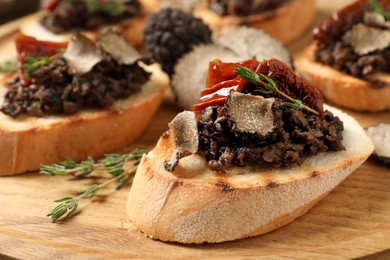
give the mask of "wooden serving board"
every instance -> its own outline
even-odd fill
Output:
[[[338,259],[364,257],[368,259],[390,259],[390,170],[370,159],[307,213],[292,223],[272,232],[252,238],[217,244],[185,245],[155,241],[147,238],[133,228],[126,216],[125,204],[131,184],[118,191],[109,188],[101,191],[93,201],[84,200],[80,201],[80,211],[67,221],[54,224],[45,216],[55,205],[52,200],[69,195],[94,183],[104,181],[100,176],[93,179],[77,180],[69,176],[50,177],[34,173],[28,173],[17,176],[0,178],[0,259],[16,258],[29,259],[110,259],[151,258],[255,258],[259,257],[274,258],[306,258],[310,259],[325,258]],[[152,148],[162,132],[167,129],[167,123],[179,112],[169,94],[146,131],[137,142],[122,151],[128,151],[133,148]],[[376,113],[359,113],[349,111],[364,127],[382,122],[390,122],[390,112]],[[0,50],[0,58],[4,58],[10,54],[6,47],[16,30],[19,21],[1,27]],[[343,1],[325,1],[320,1],[317,22],[322,20],[329,11],[339,7]],[[296,53],[310,41],[310,31],[302,40],[289,47]]]

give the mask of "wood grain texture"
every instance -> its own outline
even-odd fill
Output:
[[[0,259],[8,257],[26,259],[119,259],[142,258],[182,258],[193,259],[202,257],[235,259],[260,257],[286,259],[312,259],[325,258],[340,259],[362,257],[387,259],[390,255],[390,170],[370,159],[307,213],[290,224],[280,229],[257,237],[211,245],[181,245],[150,240],[134,229],[128,220],[125,211],[125,206],[130,184],[121,190],[105,189],[91,202],[87,200],[80,201],[80,211],[66,222],[54,224],[45,216],[55,205],[52,200],[71,194],[93,183],[103,181],[102,177],[84,180],[76,180],[69,176],[60,176],[52,177],[31,173],[0,179]],[[127,151],[135,147],[144,148],[153,146],[163,131],[167,130],[167,124],[179,111],[175,106],[171,96],[167,96],[163,104],[145,133],[137,142],[122,151]],[[381,122],[390,122],[390,112],[374,113],[360,113],[348,111],[364,126],[372,125]],[[310,37],[308,33],[301,41],[290,46],[294,52],[301,50],[309,41]],[[324,1],[319,1],[321,10],[332,10],[331,2],[337,2],[337,8],[341,1]],[[0,49],[0,59],[9,54]],[[319,11],[317,20],[324,16],[325,12]],[[2,37],[0,43],[8,41],[8,37]]]

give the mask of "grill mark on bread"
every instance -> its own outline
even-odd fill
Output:
[[[167,202],[171,196],[172,191],[177,187],[182,185],[182,181],[173,181],[169,183],[169,185],[166,190],[166,194],[164,196],[163,201],[159,210],[161,212],[163,208],[164,208],[167,203]]]
[[[223,181],[219,181],[216,185],[217,186],[219,186],[221,190],[221,191],[226,192],[224,191],[229,191],[234,190],[234,187],[233,187],[229,184]]]
[[[268,188],[273,188],[278,186],[279,184],[273,181],[271,181],[265,186]]]

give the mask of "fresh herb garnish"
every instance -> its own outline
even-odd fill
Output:
[[[101,184],[95,184],[90,186],[86,189],[76,193],[77,197],[68,196],[54,201],[59,203],[47,216],[51,217],[52,222],[55,222],[60,219],[65,219],[76,211],[78,207],[79,200],[85,198],[93,198],[101,188],[106,186],[114,182],[117,182],[116,190],[120,189],[127,181],[130,176],[134,174],[140,162],[142,155],[148,152],[147,150],[140,150],[136,149],[129,153],[121,155],[117,154],[108,154],[96,164],[92,157],[88,157],[88,159],[80,163],[76,163],[74,160],[69,159],[59,164],[54,164],[50,166],[46,165],[42,165],[41,168],[40,173],[50,175],[65,175],[69,174],[80,178],[85,177],[96,170],[105,171],[114,177]],[[130,169],[125,169],[125,163],[132,162]]]
[[[26,77],[29,78],[30,78],[33,72],[37,69],[42,66],[48,65],[50,62],[59,57],[64,53],[64,49],[60,49],[57,53],[49,57],[47,56],[39,57],[33,58],[35,57],[25,57],[24,59],[25,63],[23,65],[23,69]]]
[[[112,16],[117,16],[122,14],[124,10],[124,2],[119,0],[110,0],[106,1],[98,0],[85,0],[85,3],[87,7],[88,12],[92,13],[99,12],[105,13]]]
[[[284,105],[291,108],[298,109],[303,108],[303,104],[301,100],[297,99],[294,99],[293,102],[283,102]]]
[[[90,13],[94,13],[98,12],[105,13],[111,16],[116,16],[120,15],[124,12],[125,8],[125,4],[123,0],[84,0],[88,12]],[[74,0],[61,0],[59,1],[68,2],[74,2]]]
[[[6,61],[1,64],[0,65],[0,73],[6,73],[14,71],[17,71],[17,66],[16,61]]]
[[[390,19],[390,12],[384,10],[383,6],[376,0],[369,0],[369,3],[374,12],[375,12],[382,15],[383,16],[387,19]]]
[[[283,92],[278,88],[276,82],[270,78],[263,74],[259,74],[243,66],[239,66],[235,69],[235,73],[240,77],[249,82],[261,85],[265,88],[257,90],[261,93],[268,94],[275,93],[283,97],[289,101],[282,103],[289,107],[295,108],[297,109],[302,108],[316,115],[319,115],[319,113],[311,108],[303,104],[301,100],[294,99]]]

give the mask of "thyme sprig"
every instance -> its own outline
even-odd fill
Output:
[[[37,69],[42,66],[48,65],[49,63],[55,59],[60,57],[63,53],[64,51],[65,50],[61,49],[57,53],[51,56],[35,57],[37,58],[31,57],[25,57],[24,59],[25,63],[23,65],[23,69],[26,77],[29,78],[30,78],[33,72]]]
[[[124,12],[125,8],[125,2],[122,0],[85,0],[85,4],[88,12],[90,13],[94,13],[99,12],[107,14],[111,16],[116,16],[120,15]],[[76,0],[61,0],[59,1],[66,2],[73,2]]]
[[[74,213],[77,209],[79,205],[79,200],[85,198],[91,199],[104,187],[114,182],[117,182],[116,190],[120,189],[128,180],[130,176],[134,174],[137,168],[143,154],[147,153],[149,151],[136,149],[129,153],[121,155],[117,154],[108,154],[96,164],[92,157],[90,157],[86,160],[80,163],[76,163],[74,160],[69,159],[59,164],[55,164],[50,166],[46,165],[41,165],[40,173],[50,175],[63,175],[70,174],[80,178],[85,177],[96,170],[103,170],[113,176],[111,179],[101,184],[94,184],[83,190],[76,193],[77,197],[68,196],[53,201],[59,203],[47,216],[51,217],[52,222],[56,222],[60,219],[65,219]],[[132,162],[132,167],[129,169],[125,169],[125,163]]]
[[[6,73],[14,71],[16,71],[18,67],[17,66],[16,61],[12,61],[8,60],[10,61],[4,61],[4,62],[0,64],[0,73]]]
[[[111,16],[117,16],[122,14],[124,10],[124,1],[116,0],[99,0],[85,0],[85,2],[88,12],[92,13],[99,12],[105,13]]]
[[[390,19],[390,12],[384,10],[384,7],[376,0],[369,0],[369,4],[373,10],[375,12],[383,16],[387,19]]]
[[[283,97],[289,101],[282,103],[285,105],[297,109],[301,108],[306,110],[316,115],[319,115],[319,113],[311,108],[303,104],[301,100],[292,98],[278,88],[276,82],[270,78],[263,74],[259,74],[243,66],[239,66],[235,69],[235,73],[240,77],[249,82],[261,85],[265,88],[263,89],[259,89],[258,92],[265,94],[270,94],[275,93]]]

